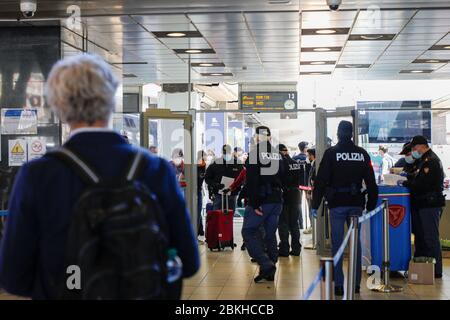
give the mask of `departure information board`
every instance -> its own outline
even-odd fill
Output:
[[[240,108],[244,110],[297,110],[297,92],[291,91],[293,92],[244,92],[244,91],[240,93]]]

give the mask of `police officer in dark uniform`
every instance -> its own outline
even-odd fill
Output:
[[[238,161],[232,154],[232,148],[228,145],[223,145],[222,150],[223,156],[217,159],[206,169],[205,178],[205,183],[207,184],[210,197],[213,201],[213,210],[220,210],[222,206],[222,195],[218,193],[225,187],[222,183],[222,177],[237,178],[243,168],[243,164]],[[229,209],[234,210],[236,206],[236,198],[241,188],[236,188],[229,196],[228,200],[229,204]]]
[[[278,225],[279,216],[282,210],[282,189],[283,169],[280,155],[270,142],[271,138],[270,128],[263,126],[255,128],[256,145],[250,152],[249,156],[246,162],[246,190],[248,202],[245,212],[242,233],[243,238],[249,254],[260,266],[259,275],[255,278],[255,282],[259,282],[263,280],[273,281],[276,270],[276,265],[278,258],[278,253],[276,236],[276,232]],[[264,227],[265,235],[262,241],[259,229],[261,225]]]
[[[442,209],[445,205],[445,197],[443,194],[443,188],[444,174],[442,164],[439,158],[431,149],[426,138],[422,136],[415,136],[410,143],[412,150],[412,156],[419,162],[413,177],[400,183],[410,189],[411,197],[412,218],[413,222],[415,237],[415,257],[423,256],[436,258],[435,271],[435,278],[442,278],[442,256],[439,233],[439,223],[442,212]]]
[[[343,241],[344,235],[344,224],[349,222],[350,216],[360,216],[365,208],[370,211],[376,207],[378,194],[378,188],[376,184],[374,173],[369,155],[364,149],[357,146],[352,142],[353,130],[352,122],[340,121],[337,132],[338,140],[337,145],[326,150],[321,161],[314,185],[312,204],[312,214],[317,218],[317,212],[323,197],[327,200],[330,213],[332,248],[333,257],[335,256]],[[342,257],[335,268],[335,293],[338,297],[344,293],[343,287],[344,277],[342,269]],[[359,293],[361,277],[361,244],[358,240],[356,279],[356,293]],[[363,190],[363,182],[365,183],[368,199],[367,204]]]
[[[287,257],[290,255],[299,256],[301,251],[300,234],[300,230],[298,222],[300,211],[299,212],[300,192],[298,188],[298,183],[301,173],[301,168],[299,163],[290,157],[287,147],[281,143],[278,147],[279,152],[282,158],[282,164],[284,168],[285,175],[282,181],[283,187],[283,208],[279,220],[278,231],[280,240],[279,247],[279,256],[283,257]],[[289,234],[291,237],[291,244],[289,244]]]

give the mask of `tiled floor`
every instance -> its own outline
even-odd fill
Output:
[[[228,299],[232,300],[251,299],[279,299],[284,300],[301,299],[319,269],[318,257],[313,250],[303,250],[301,257],[280,258],[274,283],[265,283],[255,284],[252,279],[257,275],[258,269],[256,264],[251,263],[247,251],[241,251],[240,246],[242,242],[240,234],[242,222],[235,218],[235,242],[239,245],[233,252],[230,248],[220,252],[210,252],[204,243],[200,245],[202,267],[199,272],[193,277],[185,281],[183,299],[200,300]],[[450,299],[450,259],[444,259],[444,279],[437,280],[435,286],[408,284],[406,280],[400,279],[392,279],[392,283],[404,287],[404,293],[387,294],[372,292],[363,285],[368,277],[363,278],[361,293],[357,298],[363,300],[392,299],[400,300],[435,299]],[[320,293],[317,288],[310,299],[319,299]],[[305,236],[304,242],[308,241]]]

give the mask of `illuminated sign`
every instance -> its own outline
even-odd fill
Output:
[[[263,110],[297,110],[297,92],[241,92],[240,95],[240,109]]]

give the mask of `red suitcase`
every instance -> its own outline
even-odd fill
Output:
[[[222,210],[212,210],[207,212],[206,221],[206,241],[209,249],[212,250],[217,249],[220,251],[226,247],[230,247],[234,250],[235,246],[233,236],[233,217],[234,215],[233,210],[229,210],[228,201],[228,197],[222,195]],[[225,203],[225,209],[224,206],[224,201]]]

